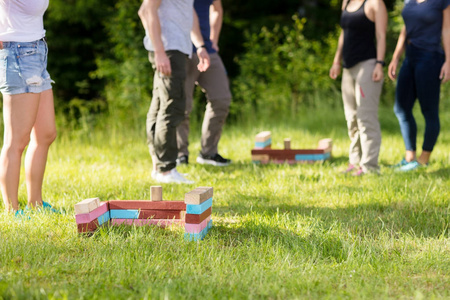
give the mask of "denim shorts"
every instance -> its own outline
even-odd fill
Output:
[[[47,60],[48,48],[45,39],[31,42],[3,42],[0,52],[0,93],[11,95],[25,93],[39,93],[52,88],[51,83],[53,82],[47,70]]]

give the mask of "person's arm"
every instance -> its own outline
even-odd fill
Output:
[[[211,6],[210,7],[210,38],[212,42],[212,47],[217,51],[219,51],[219,45],[218,47],[220,33],[221,31],[223,20],[223,9],[222,5],[221,0],[214,0]]]
[[[445,53],[445,61],[441,69],[440,78],[442,80],[442,84],[450,80],[450,6],[448,6],[443,12],[442,38],[443,45]]]
[[[199,59],[199,63],[197,67],[200,72],[203,72],[207,70],[210,64],[210,60],[209,55],[205,47],[204,46],[204,40],[201,33],[198,17],[195,11],[195,9],[193,9],[193,26],[191,32],[191,39],[193,43],[197,50],[197,54]]]
[[[407,27],[403,26],[402,30],[401,30],[395,50],[391,61],[388,68],[388,76],[389,76],[391,80],[395,81],[397,76],[397,73],[396,73],[399,61],[405,50],[406,34],[406,28]]]
[[[330,78],[334,79],[335,80],[340,74],[341,70],[341,66],[342,54],[344,34],[342,30],[341,31],[338,42],[337,48],[331,69],[330,68],[329,74]]]
[[[384,62],[385,55],[386,49],[386,33],[387,29],[388,17],[387,10],[383,0],[376,0],[372,2],[374,11],[374,15],[376,34],[376,50],[377,54],[376,59],[379,62]],[[384,79],[383,65],[377,62],[375,68],[372,74],[372,81],[380,81]]]
[[[155,60],[155,65],[157,72],[167,76],[171,76],[171,66],[170,61],[165,52],[164,46],[162,41],[160,20],[157,12],[159,7],[161,3],[161,0],[144,0],[138,12],[138,14],[145,29],[148,33],[151,41],[154,48]]]
[[[343,30],[341,30],[340,35],[338,41],[337,49],[334,57],[332,66],[329,72],[329,76],[334,80],[340,75],[341,69],[342,52],[343,48],[344,40],[344,35]],[[349,0],[343,0],[341,10],[343,11],[346,7],[348,3]]]

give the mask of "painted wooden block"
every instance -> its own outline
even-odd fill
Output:
[[[212,204],[213,199],[211,198],[199,205],[195,205],[189,204],[186,205],[186,213],[189,214],[201,214],[213,205]]]
[[[128,209],[130,210],[120,209],[111,209],[110,212],[110,218],[113,219],[138,219],[139,217],[139,210],[134,210]]]
[[[151,201],[161,201],[163,200],[162,195],[162,187],[160,186],[151,186]]]
[[[211,220],[211,216],[210,216],[205,219],[205,220],[198,224],[191,224],[185,223],[185,232],[188,233],[200,233],[203,229],[207,227],[208,224]]]
[[[186,210],[186,204],[182,201],[160,201],[138,200],[109,200],[110,209],[131,209],[154,210]]]
[[[165,227],[173,225],[183,225],[185,221],[178,219],[111,219],[111,225],[132,225],[137,226],[154,225],[162,227]]]
[[[94,231],[99,227],[99,223],[97,219],[94,220],[88,223],[78,224],[77,223],[77,228],[79,233],[93,232]]]
[[[88,198],[90,199],[86,199],[76,204],[75,205],[74,210],[75,208],[75,214],[87,214],[91,212],[100,206],[100,202],[99,198]]]
[[[207,217],[211,215],[212,211],[212,207],[210,207],[201,214],[186,214],[185,218],[185,222],[187,223],[194,224],[198,224],[205,220]]]
[[[185,213],[184,211],[174,210],[140,210],[139,213],[138,219],[181,219],[184,217]]]
[[[199,233],[185,233],[184,237],[189,241],[194,241],[203,240],[206,235],[212,226],[212,220],[210,220],[206,228],[205,228]]]
[[[193,204],[198,205],[213,197],[213,188],[211,187],[199,187],[185,194],[185,203],[188,204]]]
[[[83,214],[79,214],[75,215],[76,221],[77,224],[88,223],[92,221],[102,215],[106,212],[110,211],[109,210],[108,202],[101,202],[100,206],[89,213]]]
[[[258,133],[255,137],[255,142],[264,142],[270,139],[271,139],[271,132],[269,131],[265,131]]]
[[[331,155],[330,152],[326,152],[328,153],[320,154],[299,154],[295,156],[295,160],[298,161],[319,161],[328,159]]]
[[[110,212],[108,211],[106,212],[100,216],[99,216],[97,220],[98,220],[99,226],[100,226],[106,223],[110,220]]]
[[[254,148],[257,149],[271,148],[271,139],[266,140],[268,141],[260,142],[255,142],[255,144]]]

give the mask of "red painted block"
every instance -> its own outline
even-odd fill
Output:
[[[182,201],[160,201],[138,200],[110,200],[109,203],[110,209],[130,209],[153,210],[171,210],[186,211],[186,204]]]
[[[178,210],[140,210],[138,219],[181,219],[184,215],[184,211]]]
[[[196,214],[186,214],[185,221],[186,223],[193,224],[199,224],[204,221],[207,217],[211,215],[212,211],[212,207],[209,208],[201,214],[200,215]]]
[[[96,219],[88,223],[78,224],[77,225],[78,231],[79,233],[92,232],[96,230],[99,226],[98,220]]]

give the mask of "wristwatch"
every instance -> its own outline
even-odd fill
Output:
[[[385,61],[381,60],[376,60],[376,64],[381,64],[384,68],[385,65]]]

